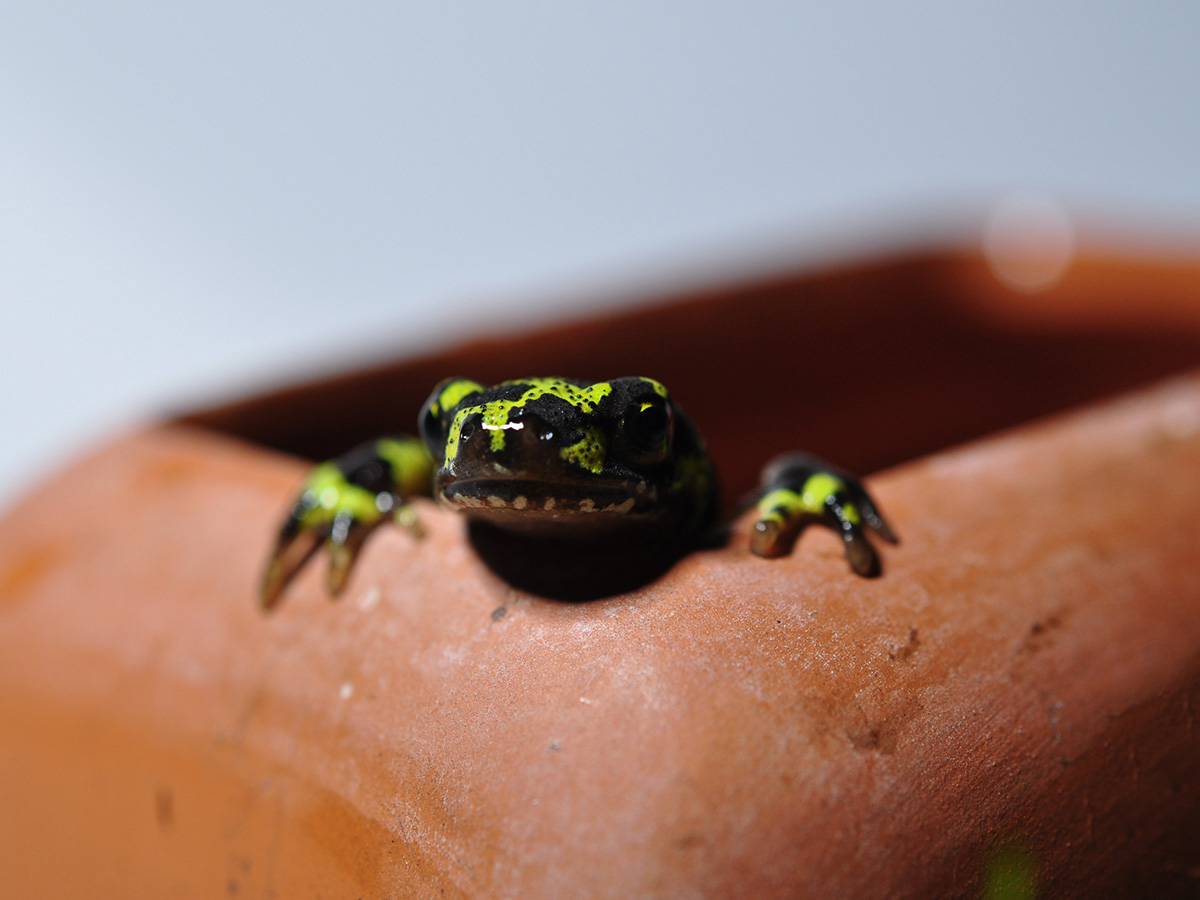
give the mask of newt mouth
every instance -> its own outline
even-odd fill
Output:
[[[602,486],[577,482],[531,481],[486,479],[460,480],[439,486],[438,495],[442,503],[469,513],[486,514],[491,511],[499,513],[550,514],[552,518],[592,514],[630,516],[650,511],[657,497],[650,488],[641,493],[621,485]]]

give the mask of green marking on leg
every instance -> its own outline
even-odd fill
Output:
[[[434,462],[423,441],[416,438],[385,438],[377,442],[376,451],[391,467],[395,493],[402,497],[421,496],[429,495]]]
[[[301,525],[307,529],[332,521],[339,513],[347,513],[363,523],[372,523],[380,518],[382,512],[376,507],[375,495],[366,489],[348,482],[336,463],[328,462],[319,465],[311,472],[305,484],[305,493],[310,494],[315,501],[315,505],[302,516]]]
[[[783,525],[802,515],[821,516],[826,510],[827,501],[847,489],[845,482],[833,475],[822,471],[810,476],[799,491],[786,488],[778,488],[768,491],[759,501],[757,505],[760,520],[771,521]],[[855,504],[848,502],[840,505],[847,520],[856,525],[861,524],[861,513]]]
[[[846,489],[845,483],[837,477],[825,472],[819,472],[810,476],[805,482],[801,492],[806,507],[810,512],[817,513],[823,511],[828,498]]]
[[[757,508],[759,519],[763,521],[772,521],[782,526],[797,516],[809,511],[805,508],[802,496],[795,491],[788,489],[776,489],[768,492],[758,501]]]

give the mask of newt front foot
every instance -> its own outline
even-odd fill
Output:
[[[284,588],[324,543],[329,559],[326,582],[329,592],[335,596],[342,591],[364,541],[377,526],[391,519],[419,534],[421,529],[405,498],[422,492],[433,464],[423,444],[417,440],[383,438],[362,445],[336,459],[318,465],[309,473],[278,536],[264,573],[259,601],[266,610],[274,606]]]
[[[818,522],[838,532],[844,541],[845,553],[852,569],[859,575],[873,577],[880,572],[879,559],[864,530],[869,528],[886,541],[896,543],[897,539],[870,496],[856,478],[813,457],[805,455],[790,455],[776,458],[763,471],[757,504],[758,518],[753,528],[751,539],[751,552],[771,559],[790,553],[801,530],[809,522]]]

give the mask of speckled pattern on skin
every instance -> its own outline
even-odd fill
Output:
[[[470,518],[507,531],[588,545],[622,534],[671,553],[696,542],[718,519],[716,474],[704,443],[692,421],[660,382],[647,377],[628,377],[591,383],[562,377],[531,377],[485,386],[469,379],[449,378],[435,387],[419,415],[420,438],[380,438],[312,470],[282,527],[262,583],[261,600],[266,609],[275,605],[284,587],[324,541],[330,560],[327,582],[331,594],[341,592],[368,533],[390,518],[419,533],[421,527],[408,501],[415,496],[432,496]],[[760,557],[775,557],[789,553],[801,528],[810,521],[821,522],[841,534],[853,571],[869,577],[879,571],[878,557],[863,531],[866,527],[888,541],[895,538],[856,478],[810,456],[794,455],[777,459],[764,470],[750,550]]]

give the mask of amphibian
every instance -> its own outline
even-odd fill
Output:
[[[697,541],[714,526],[719,516],[716,472],[697,429],[661,383],[650,378],[628,377],[594,383],[554,377],[533,377],[486,386],[459,377],[439,383],[418,416],[420,437],[379,438],[312,469],[281,529],[262,582],[261,602],[273,608],[286,585],[324,542],[329,556],[327,587],[334,596],[342,590],[364,541],[374,528],[389,520],[420,531],[409,499],[430,496],[471,519],[535,538],[602,545],[622,540],[677,548]],[[878,558],[863,529],[894,543],[895,537],[858,479],[811,456],[789,454],[767,465],[755,498],[758,514],[749,549],[762,558],[788,554],[804,524],[815,520],[840,532],[851,568],[863,577],[878,573]]]

